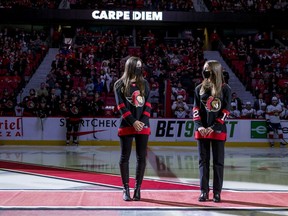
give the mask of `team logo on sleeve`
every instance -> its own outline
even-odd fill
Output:
[[[217,98],[210,96],[207,100],[205,106],[206,110],[212,112],[216,112],[220,110],[221,108],[221,100],[218,98]]]
[[[131,97],[126,97],[126,98],[129,102],[130,103],[134,106],[137,107],[143,107],[145,103],[145,99],[144,97],[140,95],[140,91],[139,90],[135,90],[137,91],[134,91]]]

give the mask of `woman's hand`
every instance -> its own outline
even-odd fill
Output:
[[[137,120],[133,123],[133,127],[134,127],[136,131],[141,131],[145,125],[143,122]]]
[[[202,127],[199,127],[198,130],[202,136],[205,136],[203,137],[210,135],[213,131],[214,130],[210,127],[206,128]]]
[[[214,130],[210,127],[209,126],[206,130],[206,136],[210,135],[213,131]]]
[[[202,136],[206,136],[206,128],[202,127],[199,127],[198,130]]]

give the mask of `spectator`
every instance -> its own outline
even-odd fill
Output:
[[[22,117],[24,113],[24,109],[21,105],[20,103],[17,103],[14,109],[15,115],[15,116]]]
[[[237,110],[239,110],[241,113],[242,109],[242,101],[238,96],[236,92],[234,92],[233,91],[232,96],[231,102],[234,102],[236,104]]]
[[[174,113],[175,117],[178,118],[188,118],[189,117],[187,112],[183,107],[179,107]]]
[[[97,77],[94,83],[95,88],[95,92],[98,92],[96,93],[101,94],[103,92],[104,86],[104,80],[102,81],[101,77]]]
[[[87,92],[85,90],[81,90],[83,91],[80,91],[80,95],[79,100],[81,104],[81,108],[83,112],[82,111],[83,116],[84,114],[88,116],[89,114],[89,105],[91,101],[93,98],[94,94],[92,95],[87,95]]]
[[[228,71],[224,69],[223,72],[224,80],[226,84],[230,84],[229,83],[230,76]]]
[[[181,118],[185,118],[189,116],[188,115],[189,108],[186,102],[182,100],[184,99],[182,95],[178,95],[177,98],[177,100],[173,102],[172,107],[171,106],[173,113],[174,111],[174,117],[179,118],[177,117]]]
[[[87,81],[87,84],[85,86],[85,90],[88,96],[93,96],[94,94],[94,84],[91,78],[90,77]]]
[[[256,114],[256,111],[252,106],[250,101],[246,102],[245,106],[242,110],[241,115],[242,118],[251,119],[255,118]]]
[[[55,76],[51,73],[49,73],[46,78],[46,82],[47,88],[51,89],[55,87],[55,83],[56,81]]]
[[[14,108],[16,104],[16,96],[15,98],[14,94],[10,94],[7,89],[4,89],[2,99],[0,96],[0,115],[3,116],[12,116],[14,113]]]
[[[151,97],[151,102],[152,106],[155,105],[157,105],[159,102],[159,89],[156,83],[155,83],[153,84],[152,84],[150,93]]]
[[[22,105],[24,109],[24,116],[36,116],[36,112],[38,100],[35,89],[33,89],[33,88],[29,90],[29,95],[23,98]]]
[[[45,98],[48,97],[48,93],[49,95],[47,88],[46,89],[46,85],[43,81],[40,85],[40,87],[37,91],[37,95],[39,99],[43,97]]]
[[[46,118],[51,115],[52,111],[51,112],[51,108],[47,102],[45,98],[41,98],[40,102],[37,104],[37,108],[36,112],[37,118],[38,116],[41,120],[41,122],[43,118]]]
[[[212,50],[218,50],[218,49],[220,38],[216,30],[215,30],[211,33],[210,38],[211,46]]]
[[[105,92],[110,93],[111,89],[112,78],[110,74],[110,72],[106,71],[103,77],[104,81],[104,90]]]
[[[182,100],[185,101],[186,101],[187,95],[186,96],[186,91],[182,86],[181,82],[178,82],[177,85],[177,87],[172,88],[172,92],[176,99],[178,99],[176,98],[180,95],[182,95]]]
[[[61,97],[62,93],[62,91],[58,82],[56,83],[55,84],[55,92],[54,92],[57,97]]]
[[[281,106],[283,111],[280,113],[280,119],[287,119],[288,113],[288,111],[284,104],[285,103],[282,103],[279,99],[279,103]]]
[[[68,92],[69,93],[70,93],[74,85],[74,83],[72,79],[71,80],[71,75],[69,74],[65,77],[64,78],[64,82],[62,88],[63,86],[63,90]]]
[[[235,102],[231,102],[231,107],[230,114],[228,118],[234,119],[237,118],[241,118],[241,113],[237,108],[237,106]]]
[[[256,95],[260,95],[258,94],[262,93],[262,95],[267,88],[267,85],[265,83],[263,79],[259,79],[258,83],[256,84],[255,93]]]
[[[257,98],[254,102],[253,108],[257,111],[258,110],[260,110],[261,106],[262,103],[266,103],[265,102],[263,98],[263,94],[261,93],[259,93]]]
[[[59,113],[59,103],[61,98],[59,94],[58,96],[57,93],[56,89],[52,88],[54,89],[51,89],[49,94],[47,98],[47,103],[49,106],[51,110],[51,115],[53,116],[57,116]]]
[[[285,107],[286,106],[282,103],[280,103],[282,107],[283,111],[281,112],[280,117],[282,119],[288,119],[288,111],[287,106]]]
[[[64,61],[60,58],[60,54],[58,54],[55,56],[55,60],[52,61],[51,66],[52,69],[63,68]]]
[[[265,119],[266,111],[266,103],[264,102],[263,101],[260,105],[259,109],[257,110],[256,108],[256,113],[255,118],[260,119]]]
[[[104,114],[105,103],[98,92],[96,92],[93,99],[89,104],[88,107],[89,105],[89,114],[92,116],[96,116],[100,117],[105,115]]]

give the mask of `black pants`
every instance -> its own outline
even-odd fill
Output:
[[[66,133],[66,140],[70,140],[71,135],[72,135],[73,141],[77,141],[79,128],[80,128],[80,121],[73,121],[67,120],[66,123],[67,132]]]
[[[129,183],[129,161],[131,153],[132,147],[132,142],[135,137],[136,151],[136,157],[137,161],[136,168],[136,184],[141,185],[143,179],[146,166],[146,159],[147,151],[148,137],[150,136],[146,135],[138,134],[139,135],[120,136],[121,154],[119,163],[120,167],[120,169],[123,185]]]
[[[209,186],[210,164],[210,150],[212,146],[213,166],[213,193],[221,193],[222,188],[223,184],[224,164],[224,152],[225,154],[224,147],[225,141],[211,140],[207,139],[202,139],[198,141],[199,163],[200,181],[200,188],[202,192],[209,192]]]

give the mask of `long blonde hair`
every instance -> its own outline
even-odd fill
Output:
[[[200,95],[202,95],[209,90],[211,91],[211,95],[214,97],[216,97],[220,98],[222,94],[222,86],[224,82],[224,79],[222,66],[218,61],[214,60],[209,60],[207,61],[206,61],[203,67],[203,71],[205,70],[210,71],[210,76],[208,79],[206,78],[202,81],[202,85],[200,89]]]

